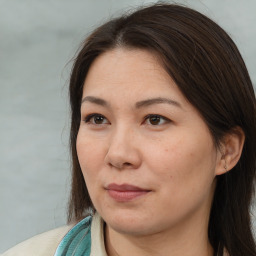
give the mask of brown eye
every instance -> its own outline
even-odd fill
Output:
[[[102,124],[103,123],[105,118],[102,116],[94,116],[93,118],[93,122],[96,124]]]
[[[160,123],[161,119],[159,116],[152,116],[148,118],[150,119],[149,120],[150,124],[154,125],[158,125]]]
[[[151,115],[153,114],[149,115],[145,118],[145,123],[151,125],[155,126],[165,124],[169,122],[170,122],[170,120],[160,115]]]
[[[88,115],[85,119],[84,121],[87,123],[90,123],[96,125],[100,125],[109,123],[107,119],[102,115],[98,114],[90,114],[92,115]]]

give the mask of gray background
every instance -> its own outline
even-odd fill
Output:
[[[43,0],[0,0],[0,253],[17,243],[34,235],[65,224],[66,218],[66,204],[69,192],[70,176],[70,168],[68,151],[68,141],[69,115],[67,95],[68,78],[71,65],[69,62],[83,38],[95,27],[113,15],[117,15],[121,10],[155,1],[123,0]],[[256,0],[209,0],[201,1],[190,1],[176,1],[193,7],[211,17],[227,30],[237,44],[245,60],[254,84],[256,83]]]

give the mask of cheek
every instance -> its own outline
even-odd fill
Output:
[[[91,173],[95,173],[95,170],[96,172],[98,168],[97,166],[104,161],[104,148],[100,141],[93,139],[89,136],[86,136],[81,133],[78,133],[76,146],[78,158],[83,174],[85,178],[85,179],[89,177]]]
[[[156,179],[165,184],[170,184],[169,189],[180,191],[183,187],[193,190],[200,187],[210,185],[214,177],[215,157],[216,155],[212,141],[208,134],[201,136],[197,136],[193,137],[189,136],[184,136],[184,132],[182,137],[180,136],[175,136],[170,140],[159,141],[159,143],[155,143],[154,146],[147,146],[148,164],[152,166],[148,167],[153,171]],[[149,156],[155,156],[153,158]]]

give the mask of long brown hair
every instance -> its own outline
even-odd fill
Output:
[[[189,8],[171,4],[154,4],[110,21],[95,30],[83,43],[82,47],[75,60],[71,75],[70,86],[71,122],[70,142],[72,157],[72,187],[69,205],[69,221],[81,219],[87,211],[94,208],[90,199],[78,160],[76,148],[76,140],[80,122],[80,106],[84,81],[91,64],[99,55],[111,49],[119,47],[145,49],[158,55],[163,66],[192,105],[200,112],[210,131],[217,148],[223,136],[236,127],[241,127],[246,137],[242,154],[238,163],[230,172],[217,177],[217,184],[211,210],[208,235],[215,252],[222,256],[225,247],[230,256],[255,256],[256,252],[250,219],[250,206],[254,190],[256,163],[255,149],[256,141],[256,107],[254,90],[247,70],[243,60],[235,44],[225,31],[209,18]]]

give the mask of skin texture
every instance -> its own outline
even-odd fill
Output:
[[[226,162],[221,152],[215,148],[211,135],[205,123],[196,109],[189,103],[169,76],[161,66],[154,55],[146,51],[117,48],[99,56],[93,63],[85,80],[81,108],[81,122],[77,140],[77,150],[79,160],[90,196],[97,211],[106,222],[105,243],[109,255],[170,255],[175,256],[198,255],[213,255],[212,249],[208,241],[207,229],[210,209],[216,183],[216,175],[223,173]],[[129,184],[142,188],[148,192],[131,200],[121,202],[112,198],[106,188],[111,183],[119,184]],[[168,98],[170,103],[162,102],[138,104],[139,102],[154,98]],[[93,100],[87,96],[103,99],[105,104],[100,100]],[[97,118],[89,116],[94,113],[100,114]],[[163,116],[164,118],[156,116],[148,118],[149,114]]]

